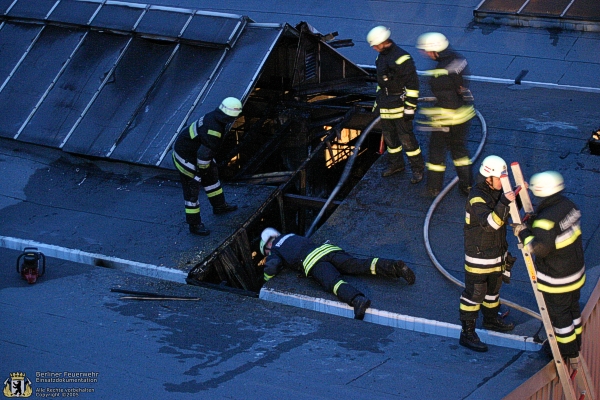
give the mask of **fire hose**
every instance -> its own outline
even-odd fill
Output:
[[[429,227],[432,216],[438,205],[447,193],[455,186],[458,181],[458,177],[455,177],[438,195],[434,200],[430,206],[425,219],[423,230],[424,238],[424,242],[428,256],[436,268],[442,275],[455,284],[464,288],[465,284],[452,275],[439,263],[432,250],[429,238]],[[344,184],[349,175],[355,159],[363,142],[375,125],[380,121],[379,115],[362,132],[355,146],[355,150],[349,158],[342,175],[338,183],[319,212],[306,234],[307,238],[311,236],[316,226],[335,197]],[[479,156],[487,139],[487,126],[485,120],[480,112],[475,110],[478,118],[482,126],[482,137],[478,147],[474,155],[471,159],[471,163],[475,162]],[[505,299],[501,302],[507,306],[541,320],[541,314]],[[424,98],[419,101],[431,101],[431,98]]]

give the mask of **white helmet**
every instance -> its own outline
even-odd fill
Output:
[[[391,32],[389,28],[382,26],[377,26],[370,30],[367,36],[367,41],[370,46],[375,46],[380,44],[386,41],[391,36]]]
[[[537,197],[547,197],[559,192],[564,189],[564,180],[561,174],[555,171],[547,171],[532,175],[530,182],[529,187],[534,195]]]
[[[436,32],[429,32],[423,34],[418,37],[416,47],[421,50],[435,52],[440,52],[446,49],[449,45],[447,38],[443,34]]]
[[[261,234],[260,249],[261,254],[265,255],[264,248],[268,241],[281,235],[280,232],[273,228],[268,228],[264,229]]]
[[[242,103],[237,98],[231,97],[226,97],[219,106],[219,109],[229,116],[233,117],[237,117],[242,111]]]
[[[501,158],[494,155],[492,155],[485,158],[482,163],[479,172],[485,177],[495,177],[500,178],[500,176],[507,173],[507,166],[505,161]]]

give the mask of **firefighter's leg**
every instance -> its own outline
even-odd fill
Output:
[[[481,305],[485,297],[487,290],[487,285],[485,277],[478,274],[474,274],[469,272],[465,272],[465,287],[460,298],[459,314],[462,325],[462,329],[460,335],[459,344],[478,352],[484,352],[488,350],[487,345],[480,340],[476,332],[476,322]]]
[[[326,254],[321,260],[329,262],[335,266],[337,270],[344,274],[353,275],[373,275],[390,278],[402,278],[406,280],[408,284],[412,285],[415,281],[415,276],[413,271],[401,260],[393,260],[378,258],[363,259],[353,257],[344,251],[337,251]]]
[[[410,183],[419,183],[423,178],[423,174],[425,166],[422,153],[420,147],[413,130],[413,125],[412,121],[406,121],[403,119],[399,120],[395,120],[398,127],[400,141],[409,160],[413,176]]]
[[[316,279],[324,289],[333,293],[343,302],[353,307],[356,319],[363,319],[367,308],[370,306],[370,301],[357,289],[343,280],[339,272],[334,265],[326,261],[319,261],[309,270],[309,275]]]
[[[200,182],[197,176],[196,167],[194,164],[188,162],[174,152],[173,153],[173,160],[175,165],[179,172],[183,193],[186,217],[186,221],[189,226],[189,231],[194,234],[205,236],[209,234],[210,232],[201,221],[199,199]]]
[[[199,198],[200,182],[180,173],[180,178],[182,186],[185,205],[186,221],[189,225],[197,225],[201,222],[200,211]]]
[[[385,177],[404,171],[405,167],[404,157],[402,153],[403,148],[399,136],[397,122],[401,119],[387,119],[381,118],[381,124],[384,141],[387,147],[387,168],[382,172],[382,176]]]
[[[442,189],[446,167],[445,163],[446,153],[446,140],[447,132],[433,131],[431,134],[429,146],[429,161],[426,165],[428,170],[427,187],[431,195],[436,196]]]
[[[470,122],[466,122],[466,123],[454,126],[450,128],[449,144],[450,150],[454,165],[456,169],[459,180],[459,190],[464,194],[468,195],[472,184],[472,168],[467,145],[467,139],[470,128]]]
[[[214,160],[202,160],[198,159],[199,172],[205,192],[213,208],[213,214],[222,214],[237,210],[237,205],[229,204],[225,201],[225,196],[219,178],[218,169]]]
[[[571,310],[573,297],[573,293],[561,293],[553,294],[542,292],[544,297],[555,335],[561,355],[565,358],[574,358],[578,356],[579,350],[579,345],[577,339],[577,335],[573,317]]]
[[[572,296],[571,299],[571,315],[573,319],[573,323],[575,328],[576,337],[578,352],[581,348],[582,323],[580,305],[579,301],[580,299],[580,291],[578,288],[576,291],[570,292]]]
[[[482,304],[483,326],[486,329],[502,332],[508,332],[514,330],[514,324],[505,322],[499,315],[500,303],[499,293],[502,283],[502,277],[501,273],[492,273],[487,275],[487,292],[484,300]]]
[[[322,257],[320,260],[331,263],[340,273],[351,275],[361,275],[372,274],[372,259],[362,259],[353,257],[345,251],[334,251],[336,252],[331,252]]]
[[[347,266],[354,264],[361,264],[361,270],[364,270],[364,265],[367,264],[368,268],[367,274],[375,275],[380,277],[389,278],[402,278],[410,285],[414,284],[416,280],[414,272],[401,260],[394,260],[379,258],[374,258],[365,260],[355,259],[351,257],[342,264],[340,269],[341,271],[350,270],[349,274],[354,269]]]

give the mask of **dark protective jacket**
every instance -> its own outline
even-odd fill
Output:
[[[465,264],[466,271],[477,274],[482,274],[502,271],[504,260],[508,247],[506,236],[506,224],[510,216],[509,200],[502,195],[502,191],[493,189],[488,186],[483,175],[479,174],[477,184],[471,189],[467,200],[464,230]]]
[[[279,237],[274,240],[271,248],[271,252],[266,260],[264,271],[265,280],[268,280],[278,273],[285,267],[295,270],[302,271],[308,276],[311,268],[326,254],[336,251],[343,251],[339,247],[329,244],[316,245],[309,239],[305,237],[293,234],[288,234]]]
[[[182,131],[177,138],[174,145],[174,152],[189,163],[196,165],[200,161],[209,161],[213,159],[221,143],[221,140],[225,132],[227,125],[236,119],[227,115],[217,108],[194,122]]]
[[[378,84],[377,99],[377,104],[383,108],[401,107],[403,106],[416,108],[419,94],[419,80],[414,62],[410,54],[398,46],[392,40],[392,45],[378,54],[376,61],[377,79]]]
[[[425,75],[429,76],[429,83],[432,92],[437,100],[434,107],[423,109],[422,113],[430,118],[430,122],[421,122],[435,126],[450,126],[462,124],[470,120],[475,114],[474,108],[464,96],[463,88],[467,89],[467,85],[464,79],[464,75],[468,74],[468,64],[466,59],[458,53],[449,48],[439,53],[436,68],[432,70],[425,71]]]
[[[582,287],[585,281],[584,253],[582,244],[580,222],[581,212],[573,202],[561,194],[557,193],[544,199],[538,206],[533,220],[528,222],[531,227],[520,232],[519,236],[525,244],[530,244],[535,257],[535,264],[537,271],[537,286],[540,291],[551,293],[564,293],[573,291]]]

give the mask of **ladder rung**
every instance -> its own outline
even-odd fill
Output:
[[[577,368],[576,370],[575,368],[572,372],[570,377],[572,381],[574,381],[576,376],[578,372]]]

